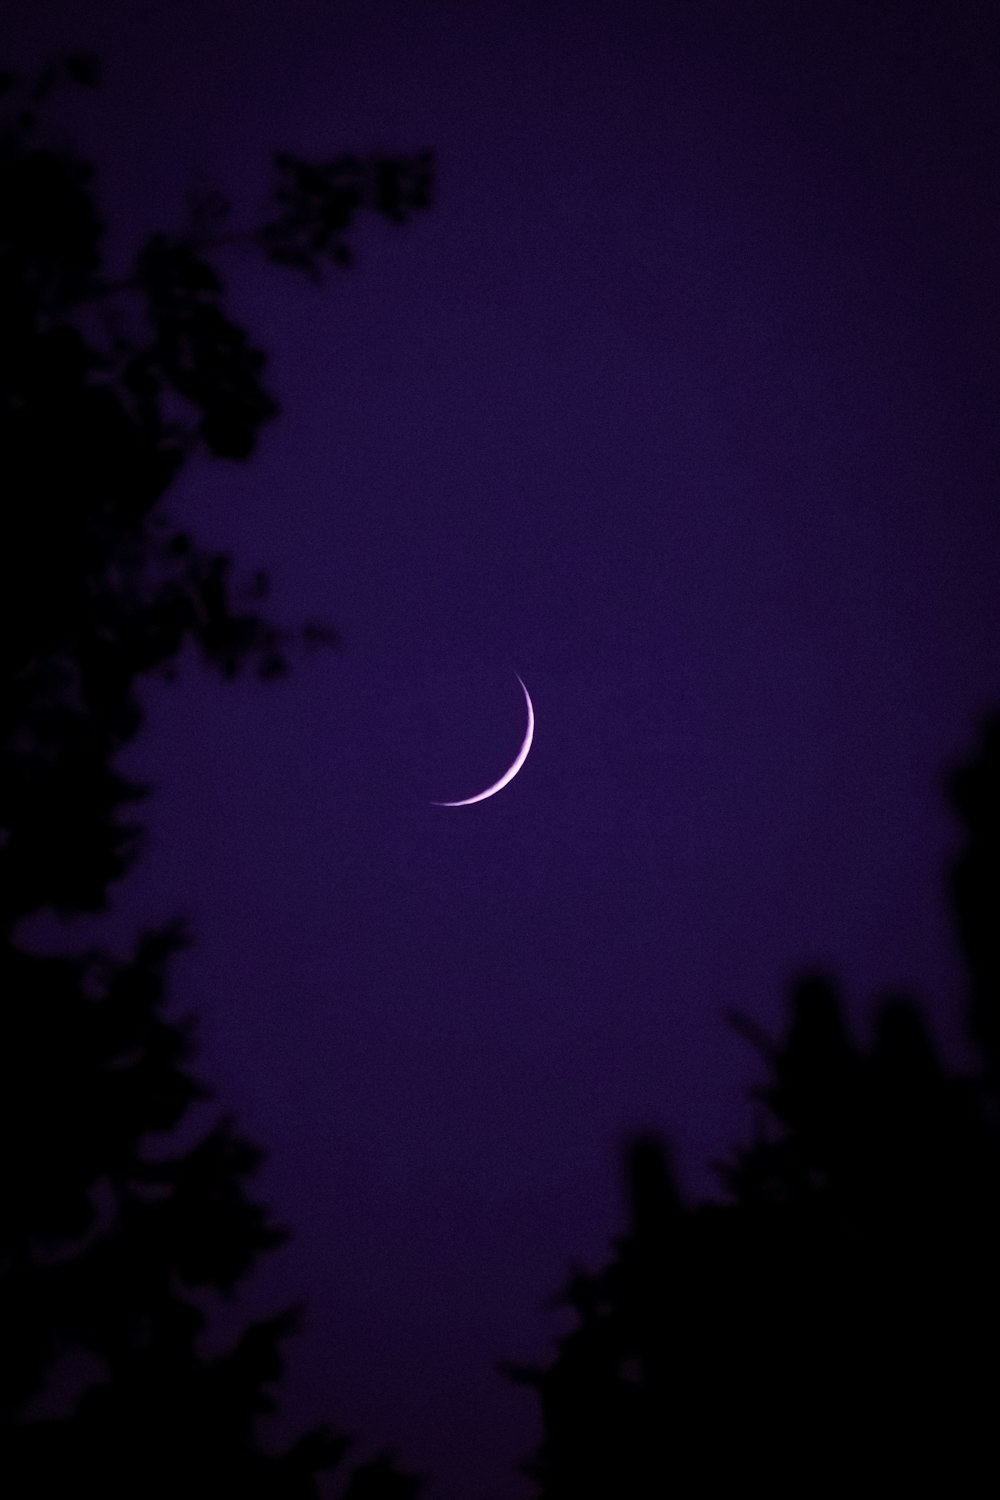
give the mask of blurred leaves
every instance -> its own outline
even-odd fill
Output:
[[[188,235],[155,234],[139,250],[132,275],[115,282],[102,274],[103,224],[94,199],[92,169],[69,150],[40,145],[31,111],[6,119],[0,133],[0,439],[5,465],[4,531],[0,553],[0,666],[6,691],[0,715],[0,750],[9,773],[0,791],[0,893],[14,920],[49,905],[60,911],[99,910],[142,846],[137,825],[120,817],[145,791],[113,770],[113,759],[143,724],[137,684],[152,672],[172,677],[188,644],[227,678],[249,668],[264,680],[286,673],[291,647],[335,644],[337,631],[314,622],[294,634],[235,604],[238,592],[254,602],[266,596],[267,576],[258,570],[250,587],[234,586],[230,557],[206,551],[170,524],[162,502],[183,468],[200,451],[230,461],[251,457],[261,429],[279,410],[263,382],[265,356],[225,311],[223,280],[208,254],[233,243],[262,248],[267,258],[317,272],[323,262],[347,263],[349,230],[362,208],[401,224],[430,202],[431,156],[364,159],[348,155],[317,165],[286,153],[276,159],[275,216],[243,233],[229,232],[230,206],[219,190],[203,186],[192,194]],[[82,53],[52,65],[27,92],[38,103],[64,78],[91,83],[98,76],[93,60]]]
[[[366,161],[354,155],[343,155],[323,164],[310,163],[286,151],[275,156],[274,200],[281,210],[277,217],[262,227],[258,237],[269,259],[277,263],[297,267],[318,281],[324,262],[343,267],[352,264],[353,254],[346,237],[358,211],[367,206],[394,224],[405,224],[415,212],[430,206],[433,158],[429,151],[410,158],[377,158]]]
[[[129,957],[31,952],[19,938],[24,919],[48,910],[64,915],[100,911],[143,849],[136,811],[147,791],[115,767],[143,724],[140,687],[151,674],[173,677],[191,648],[226,679],[249,669],[265,680],[286,672],[292,649],[333,644],[337,632],[318,622],[289,633],[257,613],[269,586],[263,570],[236,582],[231,557],[205,549],[164,510],[169,488],[196,456],[245,461],[278,407],[262,381],[266,357],[228,313],[214,253],[237,243],[288,264],[298,245],[317,261],[345,261],[348,229],[362,207],[399,222],[428,202],[428,179],[399,162],[336,171],[285,157],[273,219],[237,234],[225,196],[203,185],[191,194],[187,229],[147,240],[126,277],[108,275],[92,168],[71,150],[40,141],[39,109],[63,83],[95,85],[100,70],[90,53],[58,59],[31,82],[0,74],[7,116],[0,123],[0,434],[4,496],[0,567],[0,1486],[10,1498],[88,1491],[112,1500],[238,1495],[245,1500],[317,1500],[319,1473],[340,1463],[348,1440],[314,1428],[281,1454],[263,1448],[256,1424],[275,1409],[284,1342],[298,1325],[292,1310],[249,1326],[226,1354],[209,1357],[202,1346],[213,1298],[231,1296],[259,1258],[285,1238],[249,1192],[263,1157],[226,1115],[192,1133],[191,1110],[211,1097],[192,1072],[193,1026],[166,1016],[168,966],[187,941],[176,923],[139,936]],[[85,1351],[104,1374],[84,1386],[71,1416],[43,1414],[52,1369],[74,1351]],[[355,1500],[410,1496],[416,1485],[380,1459],[345,1479]]]

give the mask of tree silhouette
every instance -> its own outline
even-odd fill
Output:
[[[545,1440],[529,1471],[539,1480],[539,1500],[710,1495],[756,1486],[771,1496],[986,1494],[994,1482],[1000,1336],[1000,1105],[997,1086],[1000,1010],[1000,720],[989,723],[978,758],[951,778],[951,795],[965,823],[967,842],[953,881],[959,926],[972,977],[969,1022],[983,1065],[972,1077],[950,1071],[938,1056],[913,999],[891,995],[877,1008],[872,1045],[865,1050],[851,1037],[835,985],[827,975],[803,975],[792,985],[790,1029],[779,1045],[742,1018],[731,1018],[764,1053],[771,1077],[758,1095],[767,1109],[767,1127],[719,1169],[726,1190],[723,1202],[685,1205],[676,1189],[663,1145],[648,1136],[633,1143],[626,1158],[632,1221],[607,1267],[596,1275],[576,1274],[565,1295],[578,1320],[547,1369],[508,1368],[509,1375],[538,1389]]]
[[[258,573],[238,605],[228,555],[208,552],[172,524],[162,502],[184,464],[199,455],[245,460],[277,405],[262,383],[264,357],[227,314],[213,252],[239,243],[310,274],[350,263],[349,230],[361,210],[401,223],[430,202],[430,155],[310,163],[287,154],[277,156],[271,208],[261,224],[238,231],[218,195],[200,194],[183,233],[156,235],[139,249],[132,271],[116,280],[105,273],[93,170],[72,151],[43,140],[38,112],[57,84],[96,82],[96,62],[80,54],[59,61],[28,83],[0,74],[9,113],[0,125],[0,439],[5,501],[0,567],[0,991],[3,1009],[0,1061],[0,1487],[9,1497],[90,1491],[105,1496],[316,1497],[318,1473],[339,1463],[349,1440],[312,1430],[280,1456],[262,1449],[255,1424],[274,1408],[283,1341],[295,1328],[294,1310],[249,1326],[229,1352],[209,1359],[201,1349],[214,1295],[230,1296],[257,1257],[285,1237],[247,1192],[261,1155],[224,1116],[193,1147],[175,1144],[176,1129],[207,1090],[192,1076],[193,1032],[163,1016],[167,964],[185,938],[176,924],[139,936],[132,955],[39,953],[26,948],[19,928],[32,914],[99,912],[141,851],[141,829],[127,816],[147,791],[121,775],[114,759],[142,727],[138,687],[153,672],[171,676],[190,646],[226,678],[251,669],[264,679],[285,671],[294,646],[335,639],[322,625],[284,633],[256,612],[267,578]],[[59,1359],[83,1350],[100,1369],[66,1418],[38,1414]],[[344,1494],[352,1500],[403,1500],[418,1487],[383,1457],[355,1469]]]

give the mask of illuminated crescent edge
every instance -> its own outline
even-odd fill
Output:
[[[524,693],[526,699],[528,718],[526,734],[520,749],[514,761],[501,778],[485,790],[475,796],[458,801],[442,802],[432,802],[431,805],[442,807],[460,807],[477,803],[490,797],[505,787],[514,777],[524,764],[532,744],[534,729],[534,717],[532,704],[528,691],[519,675],[515,673]]]

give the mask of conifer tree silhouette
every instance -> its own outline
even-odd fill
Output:
[[[210,1095],[191,1073],[193,1031],[164,1018],[167,963],[185,939],[177,925],[141,935],[127,960],[99,951],[42,955],[25,947],[19,928],[35,912],[100,912],[141,851],[141,829],[127,816],[147,791],[121,775],[113,760],[142,727],[138,687],[152,672],[170,676],[189,645],[226,678],[251,669],[264,679],[284,671],[295,645],[331,641],[334,633],[314,624],[291,636],[235,600],[230,557],[206,551],[172,524],[162,502],[184,464],[199,454],[242,461],[278,407],[262,383],[264,357],[227,314],[213,252],[239,242],[318,278],[324,266],[350,263],[349,229],[361,210],[401,223],[430,202],[430,155],[310,163],[286,153],[276,158],[272,209],[262,224],[237,232],[218,196],[200,195],[184,232],[154,236],[117,281],[105,273],[93,169],[70,149],[45,142],[38,113],[56,85],[96,82],[95,59],[79,54],[56,62],[33,82],[0,75],[8,115],[0,125],[0,449],[5,498],[0,567],[0,1025],[0,1490],[9,1498],[89,1492],[106,1497],[317,1497],[318,1474],[338,1464],[349,1440],[314,1430],[277,1456],[257,1441],[257,1419],[274,1409],[283,1341],[296,1326],[293,1309],[249,1326],[229,1352],[209,1359],[201,1349],[213,1295],[230,1296],[258,1257],[284,1238],[247,1190],[261,1155],[224,1116],[194,1146],[169,1145],[191,1104]],[[36,1413],[58,1359],[85,1350],[101,1370],[64,1418]],[[405,1500],[418,1486],[384,1457],[356,1468],[343,1493],[351,1500]],[[256,576],[249,602],[264,596],[266,577]]]
[[[723,1201],[686,1206],[674,1186],[665,1150],[654,1137],[635,1141],[626,1156],[632,1221],[605,1270],[574,1276],[565,1295],[579,1319],[547,1369],[507,1366],[507,1374],[538,1389],[544,1422],[543,1447],[530,1466],[540,1500],[704,1496],[759,1488],[770,1496],[986,1495],[995,1482],[996,1416],[1000,1394],[1000,1094],[997,1069],[1000,1006],[1000,716],[987,724],[979,756],[951,778],[951,796],[965,824],[966,846],[952,880],[959,927],[971,974],[969,1023],[983,1066],[970,1076],[950,1070],[936,1053],[914,999],[889,995],[878,1007],[870,1047],[852,1040],[835,984],[826,974],[803,975],[793,984],[788,1034],[777,1044],[739,1016],[731,1018],[765,1054],[770,1077],[759,1093],[771,1122],[763,1134],[721,1166]]]

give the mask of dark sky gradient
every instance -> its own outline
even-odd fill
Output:
[[[235,312],[271,354],[270,384],[284,407],[250,466],[205,463],[185,475],[171,506],[205,540],[273,572],[276,617],[329,619],[344,646],[301,665],[284,685],[223,688],[193,667],[178,686],[150,691],[150,725],[126,765],[155,781],[149,854],[121,891],[114,931],[185,911],[198,941],[175,971],[176,1010],[201,1017],[202,1073],[270,1154],[260,1188],[295,1240],[260,1273],[245,1306],[303,1295],[310,1312],[285,1388],[293,1421],[327,1414],[435,1476],[427,1500],[517,1500],[529,1490],[513,1466],[537,1439],[532,1398],[493,1372],[495,1359],[543,1357],[563,1322],[544,1305],[575,1259],[597,1265],[621,1224],[618,1150],[628,1132],[650,1124],[668,1134],[690,1192],[710,1190],[707,1163],[749,1132],[758,1060],[721,1019],[733,1007],[777,1028],[791,972],[819,963],[841,975],[860,1028],[876,994],[902,984],[926,994],[950,1056],[959,1057],[961,974],[942,882],[957,836],[940,787],[1000,694],[997,483],[999,13],[994,5],[894,3],[565,3],[171,0],[171,4],[7,0],[0,32],[5,61],[30,65],[71,45],[98,49],[108,74],[101,93],[67,96],[54,113],[98,163],[117,254],[148,229],[174,226],[196,172],[230,191],[250,221],[274,151],[438,151],[436,207],[404,229],[364,227],[357,268],[319,289],[236,254],[224,262]],[[428,805],[481,790],[512,760],[524,730],[517,671],[536,703],[536,744],[520,776],[497,798],[463,810]]]

